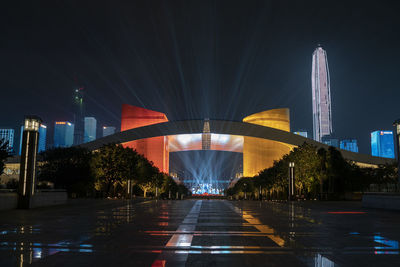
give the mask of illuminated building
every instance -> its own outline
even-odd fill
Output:
[[[140,154],[144,155],[148,160],[152,161],[157,168],[162,172],[169,173],[169,163],[168,140],[168,136],[159,136],[155,137],[149,138],[123,143],[123,145],[135,149]],[[122,106],[121,123],[121,132],[131,129],[138,128],[158,123],[167,122],[168,120],[165,114],[158,112],[125,104]]]
[[[331,102],[330,83],[328,63],[326,51],[321,48],[323,47],[318,47],[314,52],[312,58],[312,75],[311,79],[312,83],[312,94],[313,116],[313,130],[314,140],[320,142],[323,136],[330,135],[332,134],[332,125]]]
[[[283,155],[287,154],[291,151],[292,146],[283,143],[265,139],[250,137],[245,136],[243,146],[243,173],[244,177],[251,177],[258,174],[263,169],[271,167],[274,161],[283,157]],[[285,108],[280,109],[274,109],[265,111],[248,116],[243,119],[243,122],[260,125],[289,132],[290,132],[290,118],[289,109]]]
[[[84,120],[84,143],[88,142],[93,141],[96,139],[97,121],[94,117],[85,117]]]
[[[289,109],[275,109],[265,111],[248,116],[242,122],[238,121],[210,120],[212,119],[198,120],[168,121],[166,114],[128,105],[122,105],[121,131],[111,135],[99,138],[92,142],[80,145],[90,150],[95,150],[106,144],[113,143],[119,143],[137,150],[162,171],[167,173],[169,169],[169,153],[175,153],[170,156],[173,161],[171,168],[171,174],[181,179],[195,192],[220,193],[221,186],[235,179],[235,174],[239,173],[246,177],[251,177],[258,174],[262,170],[272,166],[275,161],[280,159],[292,149],[305,143],[327,150],[329,146],[290,132],[290,122]],[[355,153],[344,150],[340,151],[344,158],[362,167],[375,167],[381,164],[389,164],[394,160]],[[184,152],[179,154],[173,152]],[[183,163],[179,164],[174,161]]]
[[[333,137],[329,135],[328,135],[321,137],[321,142],[329,146],[330,146],[334,147],[339,148],[339,139]]]
[[[39,131],[39,138],[38,149],[38,153],[39,153],[46,150],[46,140],[47,130],[47,126],[43,124],[40,124]],[[23,136],[24,126],[21,126],[20,144],[19,149],[19,155],[21,155],[22,144],[22,140]]]
[[[54,147],[69,147],[73,145],[74,143],[74,124],[66,121],[57,121],[55,122],[54,131]]]
[[[358,148],[357,141],[356,139],[345,139],[340,141],[340,149],[341,149],[354,152],[358,152]]]
[[[382,157],[387,158],[395,158],[394,149],[393,131],[375,131],[371,133],[371,150],[372,156]]]
[[[114,134],[116,129],[115,127],[111,126],[103,126],[103,133],[102,135],[103,137]]]
[[[4,139],[2,140],[8,142],[7,150],[10,154],[11,153],[13,152],[14,144],[14,129],[0,129],[0,139]]]
[[[74,90],[73,98],[74,120],[74,128],[73,139],[74,145],[78,145],[82,143],[84,140],[84,108],[83,91],[84,87],[81,87]]]
[[[306,131],[297,131],[293,133],[301,136],[302,136],[306,138],[308,138],[308,132]]]

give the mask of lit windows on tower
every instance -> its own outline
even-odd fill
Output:
[[[7,142],[8,142],[7,148],[7,152],[11,153],[13,152],[14,144],[14,129],[0,129],[0,139],[2,139]]]
[[[382,157],[389,158],[395,158],[394,149],[393,131],[375,131],[371,133],[371,150],[372,156]]]
[[[347,151],[356,152],[358,153],[358,149],[357,140],[355,139],[345,139],[340,141],[340,149],[347,150]]]
[[[97,120],[93,117],[85,117],[84,120],[84,143],[90,142],[95,140],[96,138],[97,124]]]
[[[332,130],[331,100],[329,71],[328,64],[327,55],[326,51],[321,48],[323,47],[317,47],[312,56],[312,75],[311,79],[312,85],[312,96],[313,118],[313,130],[314,140],[321,142],[323,136],[331,135],[333,131]]]
[[[54,147],[69,147],[73,145],[74,137],[74,124],[66,121],[57,121],[55,122],[54,133]]]

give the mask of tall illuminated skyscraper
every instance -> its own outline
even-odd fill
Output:
[[[83,99],[84,95],[83,91],[84,87],[80,87],[80,88],[75,89],[73,94],[74,124],[73,143],[74,145],[78,145],[83,143],[84,139],[84,112],[85,114],[84,105],[84,101]]]
[[[312,93],[313,115],[313,130],[314,140],[321,142],[323,136],[330,135],[332,134],[332,123],[331,104],[330,81],[327,54],[319,45],[314,52],[312,58]]]

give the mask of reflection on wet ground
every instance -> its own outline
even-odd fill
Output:
[[[0,266],[92,266],[248,266],[257,265],[266,266],[395,266],[400,262],[399,247],[400,231],[398,226],[400,222],[400,213],[362,208],[359,202],[306,202],[286,203],[272,202],[205,200],[129,202],[125,201],[78,200],[70,205],[25,211],[19,210],[0,212]]]

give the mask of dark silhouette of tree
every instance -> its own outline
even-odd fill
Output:
[[[55,188],[59,188],[66,189],[69,195],[75,194],[82,197],[87,195],[93,192],[93,174],[91,168],[91,163],[92,153],[84,148],[74,147],[68,148],[57,148],[45,151],[41,154],[43,162],[43,164],[39,166],[39,170],[38,177],[39,181],[46,181],[54,183]]]

